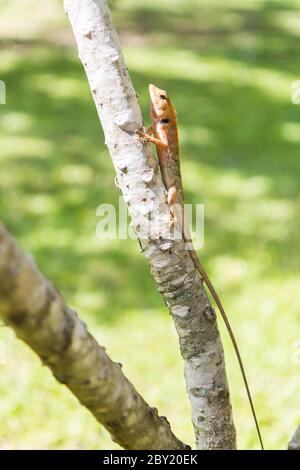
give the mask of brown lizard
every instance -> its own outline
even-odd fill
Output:
[[[144,141],[152,142],[156,147],[163,182],[167,191],[167,197],[171,215],[171,225],[177,224],[181,231],[182,236],[187,245],[192,260],[201,278],[206,284],[221,313],[233,345],[241,371],[260,443],[262,449],[264,449],[262,438],[258,422],[244,367],[236,340],[232,329],[220,299],[214,288],[191,243],[191,239],[184,218],[184,199],[181,175],[179,155],[179,147],[177,121],[176,112],[165,90],[160,89],[151,83],[149,89],[151,104],[150,111],[152,123],[149,129],[142,131],[141,136]]]

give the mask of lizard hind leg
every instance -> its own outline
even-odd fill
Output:
[[[176,188],[175,186],[171,186],[168,191],[167,200],[170,210],[172,218],[172,225],[177,222],[176,215],[174,208],[175,205],[177,200],[177,193]]]
[[[171,220],[169,225],[170,229],[176,226],[176,230],[175,237],[181,239],[183,236],[183,209],[182,205],[178,202],[178,194],[177,190],[175,186],[171,186],[168,191],[168,204],[170,209],[171,215]]]
[[[171,220],[170,218],[169,228],[171,229],[176,228],[175,236],[181,238],[182,236],[182,228],[181,219],[182,221],[181,213],[181,209],[178,204],[177,191],[175,186],[171,186],[168,191],[167,199],[171,214]]]

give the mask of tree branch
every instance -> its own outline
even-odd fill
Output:
[[[299,425],[293,435],[291,440],[290,441],[288,445],[288,450],[300,450],[300,425]]]
[[[192,409],[192,418],[195,431],[197,449],[233,449],[237,446],[224,361],[224,354],[216,322],[215,315],[201,282],[182,240],[169,240],[169,223],[170,215],[160,174],[149,146],[143,147],[135,133],[142,125],[142,118],[136,94],[131,83],[120,48],[118,39],[107,4],[106,0],[65,0],[65,8],[70,20],[78,47],[80,58],[84,66],[105,135],[105,139],[117,174],[118,182],[131,216],[134,229],[138,235],[145,255],[148,260],[159,290],[162,294],[174,320],[184,361],[186,385]]]
[[[166,418],[158,416],[156,409],[150,407],[138,393],[124,375],[119,364],[113,362],[89,333],[84,323],[79,320],[75,311],[66,306],[62,298],[52,286],[38,271],[31,259],[23,254],[16,242],[0,222],[0,312],[5,322],[13,328],[18,336],[28,344],[40,357],[45,365],[49,367],[58,381],[66,385],[78,399],[110,433],[113,440],[126,449],[138,450],[143,449],[185,449],[190,448],[175,437]]]

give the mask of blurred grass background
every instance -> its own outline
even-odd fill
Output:
[[[299,44],[300,1],[234,0],[115,0],[111,3],[128,67],[148,123],[148,83],[152,82],[168,90],[179,112],[182,164],[187,203],[205,202],[205,243],[201,257],[229,313],[244,359],[267,449],[284,448],[300,419],[299,402],[299,345],[300,333],[299,260],[300,246],[299,145],[300,139],[299,108],[291,102],[291,84],[300,77]],[[96,238],[96,208],[101,202],[117,204],[119,195],[114,184],[114,172],[105,146],[88,86],[60,0],[0,0],[0,78],[7,84],[7,105],[0,105],[0,214],[25,249],[33,254],[42,272],[54,282],[115,361],[122,362],[125,373],[149,403],[169,418],[174,432],[185,441],[193,445],[193,434],[176,333],[136,241],[101,241]],[[63,386],[58,385],[39,359],[6,328],[0,328],[0,338],[6,349],[6,364],[0,364],[0,449],[106,449],[117,448],[106,432]],[[220,321],[240,449],[258,449],[255,429],[232,347]]]

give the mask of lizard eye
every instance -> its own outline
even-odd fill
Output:
[[[161,94],[160,97],[160,99],[166,100],[166,96]]]
[[[161,124],[165,124],[169,123],[169,119],[165,118],[166,119],[162,119],[159,121]]]

